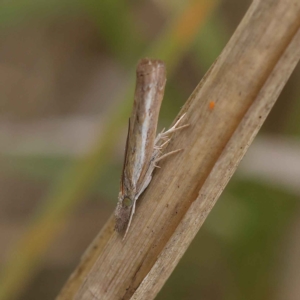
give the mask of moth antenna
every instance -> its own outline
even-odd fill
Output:
[[[125,240],[130,227],[133,216],[135,212],[135,208],[136,202],[135,200],[131,211],[131,212],[129,221],[127,226],[126,231],[122,240],[123,241]]]

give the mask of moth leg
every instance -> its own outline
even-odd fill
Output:
[[[160,152],[161,152],[161,151],[164,147],[165,146],[169,143],[170,139],[166,140],[163,144],[159,145],[155,145],[154,148],[154,150],[156,150]]]
[[[161,134],[161,138],[168,137],[169,134],[182,129],[187,127],[190,125],[186,124],[181,126],[178,126],[181,122],[185,115],[184,113],[171,128],[166,131],[162,131]]]
[[[183,114],[174,125],[169,130],[165,131],[164,130],[159,134],[158,135],[155,141],[155,145],[154,148],[155,150],[153,156],[153,161],[152,163],[154,167],[158,167],[159,169],[159,166],[157,166],[157,162],[171,155],[183,150],[181,149],[175,150],[170,152],[163,155],[160,155],[161,150],[170,142],[169,134],[187,127],[190,125],[186,124],[181,126],[178,126],[182,120],[185,115],[186,114]],[[160,142],[163,141],[161,145]]]
[[[156,165],[156,163],[165,158],[169,156],[177,153],[183,150],[184,149],[176,149],[178,150],[171,151],[155,159],[154,162],[155,167],[159,167]]]
[[[170,140],[169,135],[174,132],[180,130],[189,126],[189,124],[181,125],[183,126],[178,126],[181,122],[185,115],[184,113],[171,128],[166,131],[164,130],[160,133],[157,136],[155,140],[155,148],[162,147],[166,145]],[[159,145],[162,140],[166,140],[162,143],[164,144]]]

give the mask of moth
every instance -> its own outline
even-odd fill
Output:
[[[133,109],[129,122],[127,140],[126,142],[125,155],[117,206],[115,212],[116,221],[115,230],[120,233],[126,230],[123,240],[124,240],[128,232],[136,206],[136,202],[139,197],[148,186],[152,178],[152,174],[157,165],[158,161],[181,150],[172,151],[166,154],[162,154],[162,149],[170,142],[170,134],[189,125],[179,126],[183,116],[168,130],[162,132],[156,136],[157,125],[160,108],[163,98],[166,81],[166,68],[163,61],[145,58],[139,61],[136,72],[136,84]]]

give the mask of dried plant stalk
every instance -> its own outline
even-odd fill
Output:
[[[263,0],[253,2],[245,17],[221,55],[205,77],[195,90],[181,112],[186,114],[186,122],[191,125],[183,132],[176,133],[166,151],[183,148],[182,152],[162,163],[161,168],[155,172],[151,184],[140,199],[135,217],[126,241],[122,243],[122,237],[112,231],[113,219],[109,220],[106,231],[95,240],[94,245],[102,244],[97,250],[89,251],[57,299],[110,299],[153,299],[162,287],[184,253],[234,172],[238,164],[263,123],[300,57],[300,2],[296,0]],[[215,106],[208,105],[213,101]]]

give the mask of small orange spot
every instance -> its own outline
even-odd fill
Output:
[[[215,106],[215,102],[213,101],[212,100],[209,104],[209,109],[212,110],[213,110]]]

